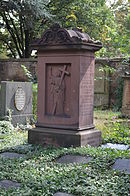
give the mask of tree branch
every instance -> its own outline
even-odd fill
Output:
[[[23,31],[25,32],[25,55],[24,53],[25,58],[28,58],[30,56],[29,45],[29,31],[27,30]]]
[[[15,53],[12,49],[10,45],[6,40],[5,42],[7,46],[11,52],[14,58],[16,58],[16,54]]]
[[[20,49],[22,50],[21,42],[18,31],[12,18],[9,13],[9,17],[15,31],[15,32],[17,38],[18,44]]]
[[[16,49],[20,58],[21,58],[24,56],[22,55],[17,43],[17,40],[13,31],[12,30],[11,26],[10,26],[7,18],[5,13],[1,13],[1,17],[2,16],[4,21],[6,24],[7,29],[11,36],[13,40],[16,47]]]
[[[19,15],[19,19],[20,23],[19,21],[20,26],[20,30],[21,38],[22,50],[24,54],[24,38],[23,33],[24,35],[23,28],[23,24],[22,26],[23,22],[22,16]]]

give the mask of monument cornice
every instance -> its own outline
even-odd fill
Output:
[[[37,39],[33,41],[31,45],[32,49],[43,50],[51,50],[56,49],[54,50],[71,49],[79,49],[97,51],[102,48],[102,44],[101,42],[92,40],[88,34],[82,32],[82,30],[80,29],[74,28],[76,29],[67,29],[61,28],[59,24],[54,24],[49,30],[45,31],[40,39]]]

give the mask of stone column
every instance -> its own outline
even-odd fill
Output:
[[[130,75],[127,75],[123,77],[124,79],[123,95],[122,104],[122,114],[125,118],[126,117],[130,118]]]
[[[83,146],[89,144],[94,146],[98,146],[101,142],[101,132],[94,128],[93,119],[94,93],[94,68],[95,60],[94,53],[99,50],[102,46],[101,42],[96,42],[91,39],[87,34],[83,33],[77,29],[71,30],[64,29],[56,24],[52,28],[48,30],[43,34],[42,38],[35,41],[32,45],[33,48],[38,50],[38,121],[35,129],[29,131],[29,135],[28,139],[29,143],[38,144],[43,144],[68,147],[69,146]]]

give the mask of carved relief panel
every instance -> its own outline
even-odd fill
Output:
[[[71,99],[70,101],[71,93],[71,70],[71,64],[65,64],[60,63],[62,64],[46,64],[46,84],[45,91],[46,89],[45,106],[45,114],[48,115],[61,117],[68,118],[71,116],[71,110],[70,105]]]

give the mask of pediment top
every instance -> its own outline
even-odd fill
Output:
[[[78,28],[69,29],[63,28],[58,24],[57,23],[53,25],[52,24],[51,28],[45,31],[40,39],[35,40],[32,44],[33,47],[38,46],[36,47],[45,46],[55,46],[59,45],[61,46],[65,45],[66,46],[78,44],[78,45],[87,44],[95,46],[99,46],[100,49],[102,47],[102,43],[101,42],[92,40],[88,34],[81,31],[83,30]]]

